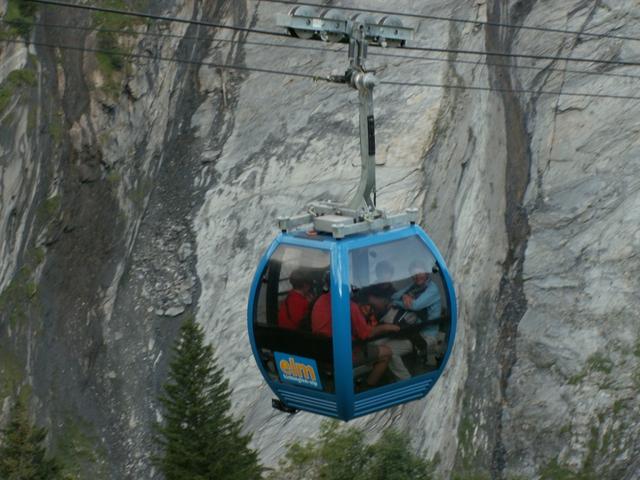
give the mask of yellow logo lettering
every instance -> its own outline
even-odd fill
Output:
[[[322,388],[320,382],[314,361],[304,358],[297,358],[292,355],[288,357],[289,358],[281,356],[277,359],[277,364],[282,380],[300,385],[309,386],[316,388]]]
[[[291,372],[290,365],[286,360],[282,359],[280,362],[280,367],[284,374],[287,375],[291,375]]]
[[[314,369],[311,366],[307,365],[303,366],[305,379],[306,378],[314,381],[316,380]]]
[[[314,369],[311,365],[303,363],[296,362],[294,358],[290,357],[288,361],[284,359],[280,359],[279,365],[280,369],[284,375],[295,377],[311,381],[316,383],[316,374]]]

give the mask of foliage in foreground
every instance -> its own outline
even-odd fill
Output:
[[[218,480],[248,480],[261,478],[262,469],[258,462],[256,453],[248,447],[250,436],[241,434],[241,422],[230,415],[230,399],[231,391],[221,369],[217,364],[212,347],[205,344],[202,328],[191,318],[185,321],[174,349],[167,382],[160,400],[164,410],[164,421],[158,428],[157,441],[163,453],[155,460],[167,480],[206,480],[214,478]]]
[[[37,427],[29,420],[29,414],[25,400],[19,395],[11,411],[7,427],[2,430],[2,440],[0,448],[0,478],[4,480],[61,480],[65,478],[57,459],[46,457],[46,450],[43,444],[47,434],[46,429]]]
[[[433,476],[433,467],[431,463],[419,457],[411,447],[409,435],[390,428],[384,431],[380,439],[373,444],[367,445],[364,440],[364,431],[353,427],[341,428],[338,422],[323,422],[319,437],[304,444],[291,444],[284,459],[280,463],[279,469],[271,473],[270,480],[295,480],[299,479],[318,480],[431,480]]]

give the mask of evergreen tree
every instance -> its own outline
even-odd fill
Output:
[[[4,480],[58,480],[63,478],[61,467],[55,459],[46,457],[46,449],[42,446],[47,434],[46,429],[37,427],[29,420],[29,414],[25,400],[19,395],[11,411],[8,425],[2,432],[2,439],[0,447],[0,478]]]
[[[160,400],[164,410],[164,419],[158,430],[157,440],[163,452],[156,461],[167,480],[240,480],[259,479],[262,471],[255,452],[248,447],[250,436],[241,434],[241,422],[232,418],[229,412],[231,391],[222,371],[215,360],[212,347],[205,344],[203,331],[192,317],[184,322],[174,349],[167,382]]]

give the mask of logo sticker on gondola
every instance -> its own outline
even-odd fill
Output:
[[[276,364],[280,378],[283,382],[306,387],[322,390],[322,386],[319,377],[317,365],[315,360],[294,355],[274,351]]]

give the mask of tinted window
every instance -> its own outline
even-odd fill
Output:
[[[417,236],[405,239],[355,250],[350,253],[350,263],[352,298],[351,321],[354,344],[354,376],[356,392],[393,382],[402,381],[438,369],[445,355],[450,327],[449,307],[444,290],[443,278],[440,269],[428,248]]]
[[[254,323],[254,334],[261,362],[273,381],[313,389],[328,391],[334,391],[333,372],[333,351],[331,337],[312,332],[311,315],[316,305],[320,308],[328,296],[329,262],[329,253],[325,251],[286,245],[280,245],[270,259],[261,277],[257,295]]]

